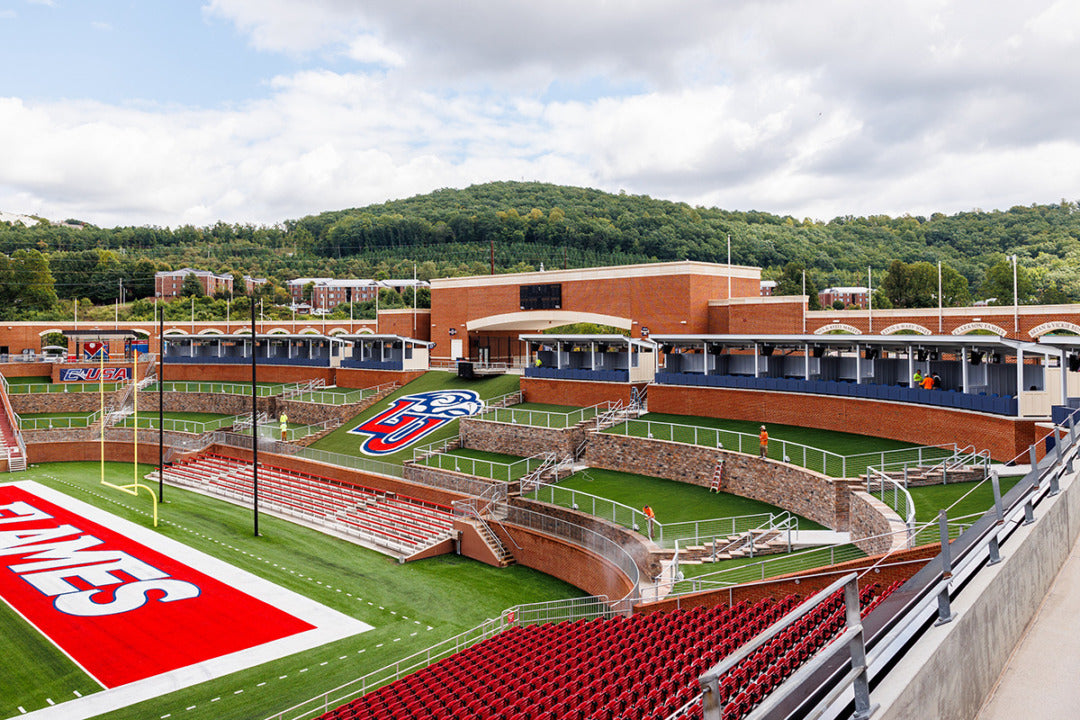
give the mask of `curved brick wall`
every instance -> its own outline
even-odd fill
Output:
[[[606,560],[564,540],[515,525],[502,526],[493,523],[492,529],[500,539],[512,552],[517,563],[561,579],[590,594],[605,595],[612,601],[620,599],[631,591],[633,584],[627,576],[613,564]]]

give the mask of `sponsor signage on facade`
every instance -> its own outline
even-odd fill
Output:
[[[61,368],[59,378],[61,382],[95,382],[99,381],[108,382],[127,382],[131,377],[131,367],[75,367],[73,368]]]

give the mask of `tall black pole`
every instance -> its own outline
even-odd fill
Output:
[[[159,317],[159,360],[158,383],[159,417],[159,485],[158,502],[163,504],[163,489],[164,485],[163,478],[163,458],[164,438],[163,429],[164,423],[163,398],[164,370],[164,358],[165,350],[163,328],[164,307]]]
[[[254,296],[251,296],[251,335],[252,339],[251,356],[251,384],[252,413],[253,483],[254,513],[254,535],[259,537],[258,520],[258,439],[257,410],[257,371],[256,367],[257,345]]]

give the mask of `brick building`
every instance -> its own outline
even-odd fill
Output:
[[[646,337],[652,332],[678,333],[727,332],[725,327],[712,327],[710,303],[735,298],[760,298],[760,268],[685,261],[624,266],[437,279],[431,281],[431,339],[437,343],[433,358],[463,357],[498,362],[521,361],[528,353],[517,335],[578,323],[589,323],[628,332],[633,337]]]
[[[199,270],[191,268],[184,268],[176,271],[163,271],[155,273],[155,297],[166,299],[180,297],[183,293],[183,283],[187,276],[194,275],[199,281],[203,288],[204,294],[211,296],[220,291],[233,292],[233,276],[226,274],[218,275],[206,270]]]
[[[819,300],[822,307],[831,308],[834,302],[839,301],[846,307],[866,308],[869,301],[869,288],[860,286],[850,287],[830,287],[819,292]]]

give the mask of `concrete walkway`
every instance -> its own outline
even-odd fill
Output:
[[[1073,546],[1067,559],[1020,642],[1014,650],[997,683],[977,716],[977,720],[1013,720],[1036,717],[1042,720],[1073,720],[1080,717],[1080,636],[1080,553],[1080,541]]]

